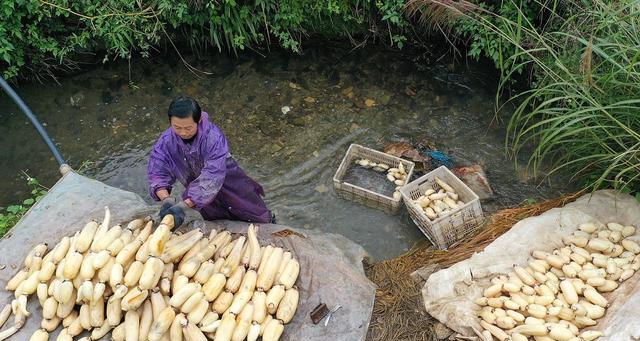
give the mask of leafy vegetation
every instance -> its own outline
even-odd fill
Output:
[[[517,93],[507,100],[517,106],[508,123],[507,143],[510,155],[520,154],[533,148],[528,165],[536,172],[544,170],[551,174],[560,170],[573,175],[573,180],[584,186],[594,189],[611,187],[637,194],[640,190],[640,87],[640,37],[636,29],[640,23],[640,8],[635,1],[564,1],[561,8],[551,1],[545,2],[506,1],[493,6],[460,5],[464,1],[439,1],[419,0],[421,6],[436,6],[449,13],[451,27],[462,35],[470,34],[470,55],[475,56],[484,55],[492,59],[502,74],[498,96],[506,93],[516,76],[526,69],[531,75],[530,89]]]
[[[31,190],[29,198],[23,200],[21,204],[14,204],[7,207],[0,207],[0,237],[4,236],[22,217],[29,209],[47,193],[47,188],[41,185],[38,180],[25,174],[26,178],[26,184]]]
[[[77,68],[77,61],[100,57],[105,62],[113,58],[130,58],[135,55],[148,56],[155,49],[165,46],[180,54],[180,49],[187,47],[196,52],[205,52],[212,47],[220,51],[235,51],[251,48],[268,47],[272,42],[296,52],[300,51],[302,39],[307,36],[317,35],[329,38],[341,38],[378,33],[393,45],[402,47],[407,39],[403,33],[408,25],[402,13],[403,0],[352,1],[344,0],[315,1],[311,0],[259,0],[243,2],[232,0],[217,1],[189,0],[109,0],[97,2],[90,0],[0,0],[0,11],[5,19],[0,22],[0,70],[5,78],[27,78],[52,77],[57,70]]]
[[[452,43],[456,41],[462,42],[468,56],[474,59],[489,58],[499,71],[511,71],[512,66],[517,65],[517,72],[524,71],[520,63],[523,58],[511,58],[517,54],[517,44],[527,44],[528,37],[524,34],[522,25],[530,24],[541,30],[553,24],[550,15],[556,11],[558,2],[555,0],[541,1],[486,1],[444,0],[409,0],[407,6],[410,16],[420,16],[428,25],[445,33]]]

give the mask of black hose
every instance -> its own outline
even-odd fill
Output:
[[[5,78],[0,77],[0,85],[3,89],[13,100],[30,120],[35,127],[42,138],[48,146],[52,153],[56,159],[60,166],[67,164],[54,144],[44,128],[29,108],[19,96],[4,79]]]

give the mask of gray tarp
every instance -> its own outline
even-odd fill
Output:
[[[375,285],[364,276],[362,261],[366,255],[363,248],[340,235],[297,230],[282,225],[262,225],[260,232],[261,244],[272,242],[289,250],[300,260],[301,271],[297,285],[300,292],[300,301],[294,320],[286,326],[282,340],[340,340],[349,341],[365,339],[375,296]],[[71,235],[82,227],[91,218],[102,219],[105,205],[110,207],[113,223],[122,222],[155,213],[158,207],[149,207],[138,195],[111,187],[74,173],[68,173],[48,192],[0,242],[0,264],[7,266],[0,272],[0,285],[3,289],[8,280],[17,272],[30,249],[40,242],[48,242],[51,248],[62,236]],[[36,297],[30,297],[28,309],[32,314],[27,320],[26,325],[11,339],[18,340],[27,340],[40,324],[42,312]],[[327,328],[323,324],[313,325],[308,314],[319,302],[325,302],[330,308],[340,303],[343,308],[336,313]],[[247,224],[239,222],[206,222],[196,220],[189,222],[189,226],[201,227],[205,231],[214,228],[226,227],[233,232],[245,232]],[[0,304],[7,304],[13,297],[13,293],[3,290],[0,293]],[[279,238],[270,234],[285,229],[298,233]],[[6,328],[14,322],[11,318],[4,327]],[[55,339],[56,331],[50,339]]]

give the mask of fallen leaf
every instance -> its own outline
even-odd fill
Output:
[[[292,82],[289,82],[289,86],[290,88],[300,90],[301,88],[301,86],[296,83]]]
[[[365,99],[365,102],[364,102],[367,107],[372,107],[376,105],[376,102],[374,100],[370,99]]]

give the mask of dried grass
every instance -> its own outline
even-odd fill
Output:
[[[528,217],[536,216],[550,209],[563,206],[581,196],[585,192],[579,192],[543,202],[526,205],[520,207],[501,210],[492,215],[480,232],[448,250],[436,250],[427,242],[421,243],[406,253],[396,258],[376,263],[366,269],[367,275],[378,287],[370,325],[367,337],[368,341],[407,340],[437,340],[434,330],[436,321],[427,314],[422,303],[421,292],[422,283],[417,282],[410,277],[413,272],[424,267],[433,266],[445,268],[465,259],[482,250],[489,244],[512,227],[517,222]]]

